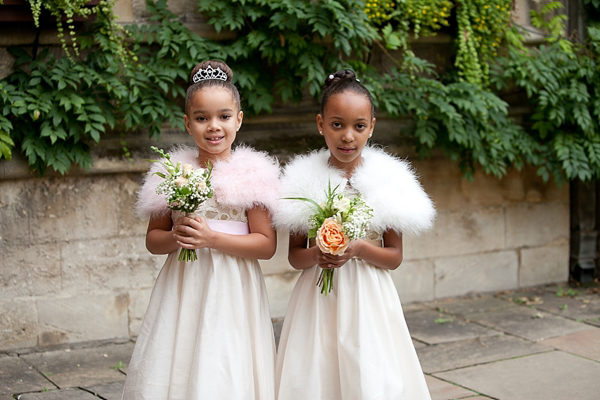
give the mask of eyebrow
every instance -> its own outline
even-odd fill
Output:
[[[201,109],[197,109],[193,111],[192,114],[203,114],[207,112],[206,110]],[[233,112],[233,109],[228,108],[224,108],[216,111],[220,113],[225,112]]]
[[[370,119],[362,117],[358,118],[357,117],[356,121],[369,121]],[[335,115],[328,118],[329,119],[344,119],[344,118],[340,116],[335,116]]]

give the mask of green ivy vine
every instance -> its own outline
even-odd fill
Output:
[[[509,168],[535,165],[543,178],[592,180],[600,176],[598,133],[600,113],[599,31],[590,24],[586,43],[574,44],[554,34],[558,22],[542,12],[532,18],[548,35],[548,44],[537,49],[526,49],[516,28],[510,25],[510,1],[455,0],[418,0],[390,1],[324,0],[309,2],[298,0],[241,0],[225,2],[198,0],[198,10],[217,31],[231,31],[226,40],[214,41],[194,35],[167,7],[165,0],[147,1],[151,24],[128,27],[132,63],[122,60],[101,22],[79,39],[83,52],[72,60],[66,57],[55,58],[46,51],[35,59],[24,49],[10,49],[17,59],[13,74],[0,81],[0,154],[9,160],[14,150],[25,154],[32,168],[43,174],[48,166],[64,174],[73,165],[90,166],[89,147],[107,132],[145,131],[151,136],[158,136],[165,121],[175,128],[182,129],[182,103],[188,71],[201,59],[220,58],[233,67],[246,111],[252,114],[270,112],[274,102],[295,103],[308,94],[316,98],[327,73],[343,68],[353,68],[374,95],[377,108],[387,116],[410,122],[405,134],[412,135],[418,153],[425,157],[435,148],[442,148],[471,177],[479,165],[487,173],[502,177]],[[442,34],[454,36],[456,72],[437,78],[433,66],[411,52],[411,36]],[[509,116],[509,105],[501,96],[523,92],[533,112],[519,125]],[[376,70],[368,61],[376,45],[396,63],[387,73]],[[401,50],[399,59],[395,58],[394,48]],[[596,0],[587,0],[592,11]]]

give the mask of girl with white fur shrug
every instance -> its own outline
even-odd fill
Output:
[[[128,369],[122,399],[137,400],[274,399],[274,376],[275,344],[265,283],[257,259],[273,257],[276,246],[276,234],[269,218],[278,194],[279,167],[275,160],[265,154],[243,146],[232,150],[231,145],[242,122],[238,91],[231,83],[232,72],[223,62],[211,61],[199,64],[192,72],[186,100],[185,126],[197,145],[192,148],[179,147],[170,152],[173,163],[191,164],[195,169],[212,165],[211,184],[215,195],[199,206],[192,216],[168,209],[164,195],[156,195],[155,188],[162,179],[153,173],[164,168],[158,162],[152,166],[141,188],[136,209],[138,214],[150,220],[146,237],[147,248],[153,253],[168,255],[155,283]],[[182,247],[197,252],[196,261],[178,261],[178,253]]]
[[[276,395],[279,400],[430,400],[430,395],[404,317],[400,301],[390,273],[402,262],[402,234],[415,234],[431,227],[435,214],[433,204],[422,188],[409,164],[367,144],[375,125],[372,99],[367,89],[357,81],[352,71],[344,70],[328,76],[321,103],[321,112],[317,117],[317,126],[327,145],[327,149],[295,157],[285,168],[281,183],[281,197],[274,218],[277,227],[290,231],[289,260],[292,266],[302,271],[291,296],[286,313],[279,344],[276,366]],[[374,212],[365,239],[352,240],[342,255],[326,254],[308,240],[309,217],[315,210],[311,203],[285,198],[308,198],[320,203],[325,202],[328,184],[340,189],[349,197],[360,194]],[[326,297],[317,285],[321,270],[335,268],[332,290]]]

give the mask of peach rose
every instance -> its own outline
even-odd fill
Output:
[[[321,227],[317,231],[316,241],[319,248],[323,253],[327,253],[335,255],[340,255],[344,253],[349,244],[349,240],[344,233],[341,225],[332,217],[326,219]]]

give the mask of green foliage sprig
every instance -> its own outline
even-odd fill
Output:
[[[497,59],[493,53],[499,46],[492,45],[484,52],[481,43],[520,43],[518,32],[505,26],[473,43],[481,66],[494,60],[490,81],[494,89],[523,91],[530,101],[533,113],[523,126],[516,124],[508,114],[509,106],[485,85],[485,67],[476,75],[457,81],[436,79],[433,66],[411,54],[407,36],[414,21],[396,15],[398,3],[389,20],[378,26],[369,20],[364,4],[358,1],[244,0],[226,2],[198,1],[199,9],[219,32],[232,31],[219,41],[198,37],[167,9],[165,0],[147,4],[152,17],[151,25],[129,28],[133,52],[140,65],[121,61],[99,20],[94,30],[80,37],[81,46],[87,55],[71,61],[41,53],[36,61],[24,50],[12,50],[18,59],[13,74],[0,82],[0,154],[9,160],[14,149],[26,155],[32,168],[42,173],[50,166],[63,174],[74,164],[90,166],[89,148],[111,129],[120,132],[146,130],[152,136],[159,135],[164,123],[182,130],[182,102],[189,71],[197,62],[209,58],[219,58],[230,64],[235,72],[235,81],[243,95],[245,110],[251,113],[268,112],[276,101],[292,102],[301,100],[306,92],[317,97],[327,74],[345,67],[354,69],[373,94],[379,110],[391,117],[411,122],[405,133],[412,137],[419,153],[426,157],[433,148],[440,147],[471,177],[479,164],[485,172],[501,177],[510,168],[528,164],[537,166],[543,179],[593,179],[600,176],[598,134],[600,111],[598,82],[600,30],[589,27],[587,43],[572,47],[571,54],[560,46],[560,39],[531,53],[523,46],[513,48]],[[372,48],[384,42],[389,46],[393,37],[406,46],[403,63],[385,73],[376,70],[367,63]],[[470,38],[477,38],[482,20],[467,12],[465,24],[471,26]],[[548,29],[546,17],[539,29]],[[468,0],[471,5],[484,4],[476,0]],[[504,28],[505,34],[499,42],[498,36]]]

